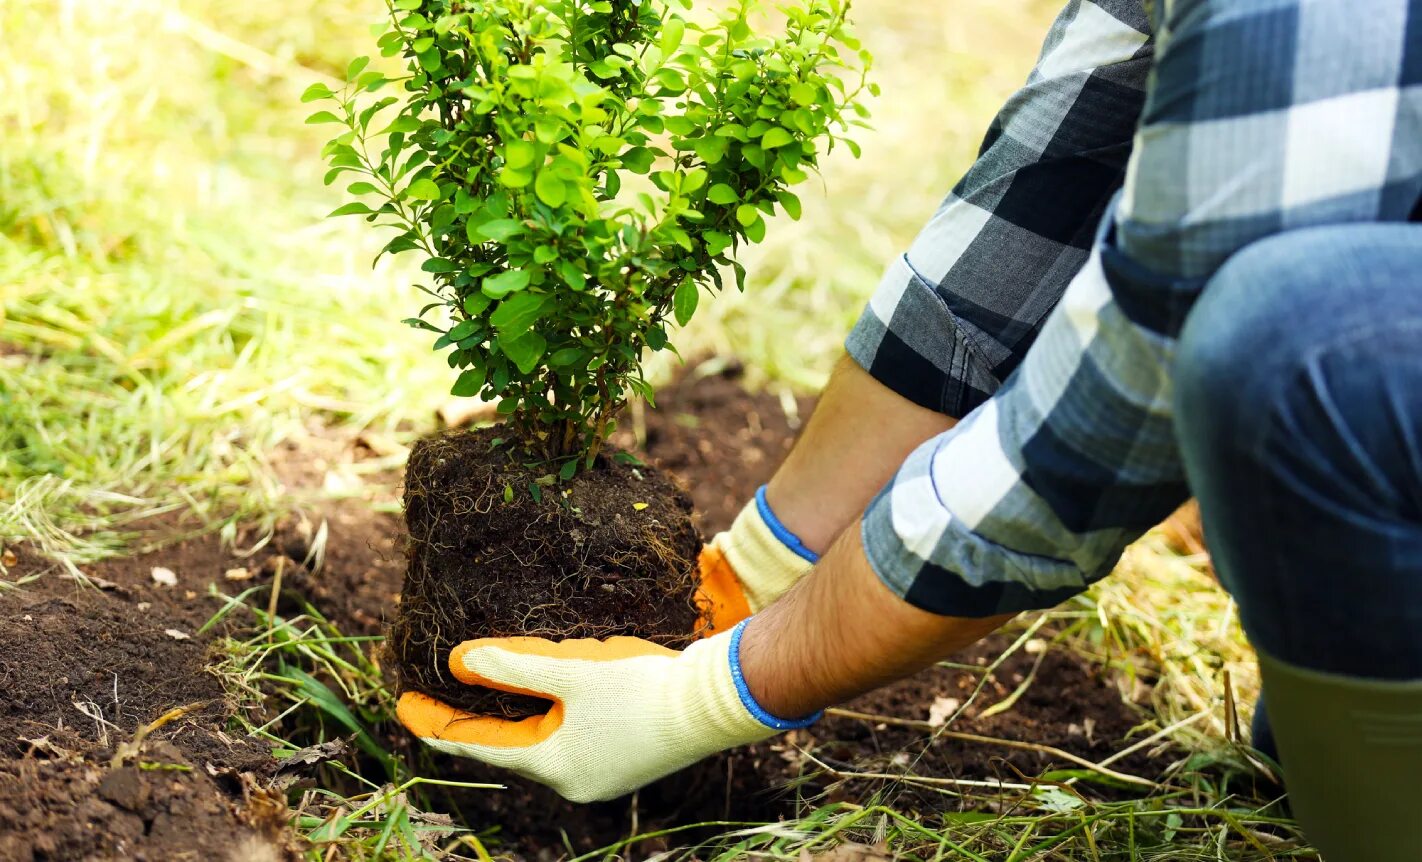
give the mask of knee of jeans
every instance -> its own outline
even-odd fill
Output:
[[[1311,231],[1273,236],[1243,249],[1225,263],[1206,286],[1184,326],[1177,347],[1174,376],[1176,415],[1189,418],[1193,425],[1227,423],[1237,435],[1262,430],[1286,380],[1293,379],[1321,335],[1317,326],[1308,320],[1311,297],[1328,288],[1327,268],[1308,252]]]

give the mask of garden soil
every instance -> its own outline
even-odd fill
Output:
[[[274,541],[239,559],[210,534],[140,556],[87,567],[88,585],[53,569],[0,597],[0,860],[117,859],[234,859],[258,862],[293,858],[297,843],[281,826],[288,814],[264,745],[223,729],[230,705],[208,666],[213,645],[226,628],[249,637],[252,618],[234,614],[205,634],[198,629],[220,606],[208,585],[230,594],[283,575],[284,607],[308,600],[348,634],[377,634],[393,620],[406,561],[399,516],[351,499],[323,502],[283,525]],[[812,728],[712,759],[616,802],[576,807],[543,788],[466,761],[437,757],[434,766],[449,777],[503,783],[504,791],[463,791],[446,802],[498,852],[542,862],[603,846],[640,831],[713,820],[762,820],[793,816],[804,802],[892,795],[900,808],[931,810],[956,804],[933,787],[932,779],[1017,780],[1048,768],[1076,766],[1046,753],[933,736],[933,725],[955,706],[964,706],[950,730],[1050,746],[1096,761],[1118,750],[1141,716],[1094,663],[1036,640],[987,671],[1011,640],[997,636],[936,668],[846,705],[861,716],[831,715]],[[743,391],[733,370],[704,376],[693,369],[661,393],[643,428],[646,456],[686,484],[707,535],[723,528],[788,450],[797,424],[812,406]],[[361,442],[324,440],[319,456],[298,449],[277,460],[292,481],[322,487],[321,476],[366,461],[366,482],[378,484],[380,458]],[[1141,751],[1112,764],[1119,771],[1156,778],[1166,763]],[[5,578],[11,582],[39,572],[35,555],[22,545]],[[409,754],[416,746],[394,723],[377,729],[392,752]],[[640,844],[632,854],[640,858],[668,845],[661,839]],[[322,555],[311,554],[323,520],[327,534]],[[154,581],[154,567],[172,571],[174,585]],[[983,714],[1023,688],[1009,709]],[[895,780],[906,773],[931,781]],[[619,441],[635,444],[629,428]]]
[[[0,593],[0,816],[0,860],[134,859],[139,860],[276,860],[288,857],[284,803],[266,789],[275,767],[266,745],[222,730],[230,708],[218,679],[208,669],[210,647],[218,632],[198,635],[198,629],[217,607],[205,593],[208,579],[242,563],[223,553],[216,541],[203,541],[91,568],[87,584],[52,570],[20,588]],[[9,578],[23,578],[35,569],[23,547]],[[174,586],[159,586],[151,574],[155,566],[180,574]]]

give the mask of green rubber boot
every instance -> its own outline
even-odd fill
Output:
[[[1400,682],[1351,678],[1294,667],[1260,653],[1260,666],[1269,701],[1269,716],[1277,741],[1290,804],[1307,837],[1323,854],[1326,862],[1422,862],[1422,680]]]

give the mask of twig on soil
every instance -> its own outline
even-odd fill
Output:
[[[280,595],[285,567],[286,557],[276,557],[275,568],[267,611],[269,628],[274,627],[276,618],[276,610]]]
[[[182,717],[211,703],[211,700],[204,700],[171,709],[155,720],[139,728],[130,741],[119,744],[109,766],[114,769],[122,767],[125,761],[138,754],[146,737],[169,723]]]
[[[985,736],[944,729],[925,721],[895,718],[864,713],[838,708],[830,708],[827,713],[841,717],[864,721],[876,722],[924,730],[934,734],[935,738],[944,738],[967,742],[974,742],[1030,751],[1068,761],[1118,781],[1154,789],[1173,789],[1168,786],[1141,777],[1119,772],[1056,747],[1042,744]],[[931,779],[913,777],[919,781],[927,781]]]
[[[1176,722],[1104,759],[1098,765],[1103,767],[1122,759],[1164,738],[1174,732],[1190,725],[1211,713],[1203,710]]]
[[[805,749],[798,749],[803,756],[837,778],[844,779],[879,780],[922,784],[926,785],[976,787],[1004,790],[1031,790],[1034,785],[1006,782],[995,779],[990,780],[941,778],[903,774],[847,771],[838,769],[824,762]]]

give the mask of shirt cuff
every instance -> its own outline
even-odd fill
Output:
[[[999,380],[989,371],[971,345],[958,320],[928,282],[918,275],[903,254],[890,264],[872,298],[844,342],[848,355],[876,380],[899,395],[923,407],[960,419],[988,398],[999,386]]]
[[[932,461],[941,446],[951,445],[950,431],[914,451],[891,483],[870,503],[861,522],[861,537],[868,564],[889,590],[919,609],[946,616],[980,618],[1052,607],[1086,589],[1089,578],[1074,562],[1012,550],[977,533],[945,507],[933,486]]]

